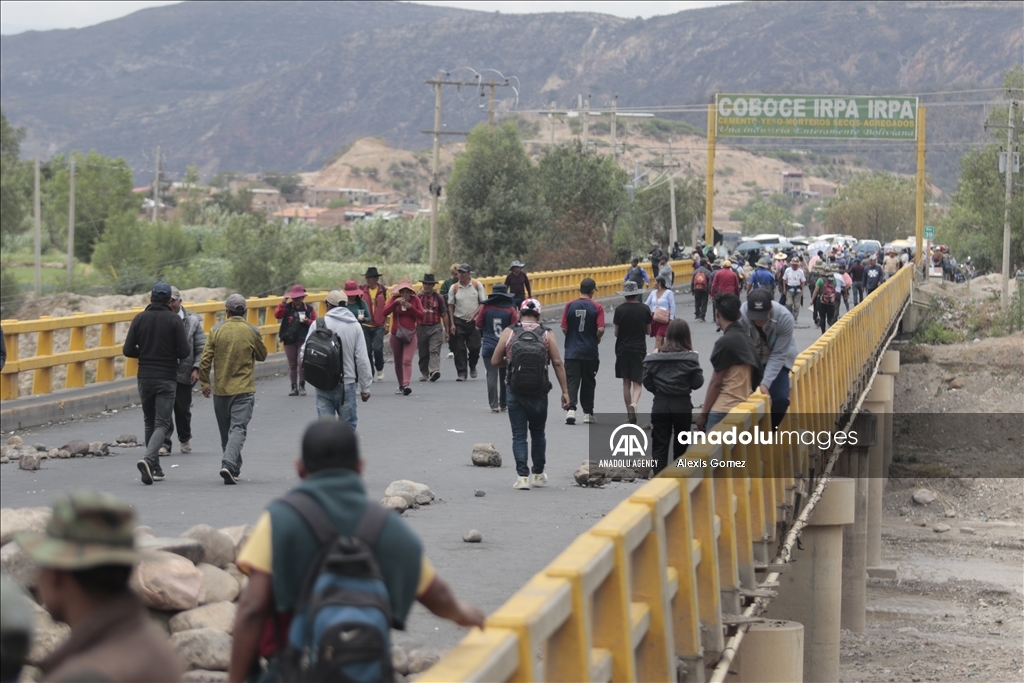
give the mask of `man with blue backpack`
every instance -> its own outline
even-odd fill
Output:
[[[766,257],[762,257],[756,264],[756,269],[750,278],[747,287],[747,292],[748,296],[754,290],[763,288],[769,291],[774,291],[776,285],[776,281],[775,277],[771,271],[771,265]]]
[[[343,419],[313,422],[303,435],[301,459],[295,463],[301,483],[283,497],[270,503],[238,556],[237,564],[250,578],[237,607],[228,680],[233,681],[392,681],[390,628],[402,629],[416,599],[435,614],[463,626],[483,626],[485,616],[479,608],[458,600],[447,583],[437,576],[416,535],[397,515],[369,500],[361,476],[363,465],[355,433]],[[261,657],[266,659],[265,669],[258,664]]]

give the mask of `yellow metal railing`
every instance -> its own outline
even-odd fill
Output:
[[[687,460],[745,460],[745,470],[670,468],[643,486],[569,546],[488,618],[485,631],[475,629],[420,678],[421,683],[459,681],[675,681],[677,660],[699,668],[723,650],[730,615],[739,614],[742,589],[755,589],[755,544],[776,541],[777,526],[792,503],[797,479],[807,474],[812,454],[808,445],[768,445],[733,444],[690,446]],[[903,310],[912,286],[913,268],[904,268],[843,318],[798,358],[792,370],[792,405],[780,429],[836,430],[835,417],[846,410],[864,388],[864,370],[885,349],[886,335]],[[768,397],[754,393],[749,400],[732,410],[718,428],[771,429]]]
[[[2,324],[8,356],[0,377],[0,399],[7,401],[19,398],[19,373],[33,371],[31,395],[48,394],[54,390],[54,368],[66,367],[64,388],[84,387],[88,379],[97,383],[116,380],[115,359],[122,357],[123,338],[118,338],[116,325],[128,323],[144,308],[136,307],[129,310],[116,311],[110,310],[97,314],[76,314],[72,316],[55,318],[44,316],[32,321],[4,320]],[[564,303],[576,297],[582,278],[591,277],[597,282],[597,296],[610,296],[620,289],[628,265],[530,273],[533,294],[544,306]],[[283,298],[279,296],[248,299],[247,320],[261,330],[268,350],[276,351],[279,323],[274,319],[273,312]],[[223,302],[209,301],[202,303],[185,303],[186,309],[203,315],[204,329],[208,332],[223,316]],[[19,343],[23,335],[36,334],[35,352],[32,356],[20,358]],[[688,281],[692,271],[692,262],[675,260],[672,264],[678,282]],[[69,334],[68,351],[54,352],[54,332]],[[327,292],[309,292],[307,301],[318,305],[320,315],[324,313],[324,301]],[[124,359],[123,377],[134,377],[137,372],[137,360]],[[493,285],[504,281],[504,276],[478,278],[489,290]],[[89,330],[98,327],[95,346],[88,346]],[[87,362],[95,362],[94,378],[87,378],[86,366]]]

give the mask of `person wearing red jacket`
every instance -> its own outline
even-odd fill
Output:
[[[741,289],[739,278],[732,269],[732,264],[730,260],[726,259],[722,262],[722,269],[715,271],[711,284],[710,295],[713,302],[719,294],[730,293],[739,296]],[[721,331],[721,327],[716,327],[716,331]]]
[[[407,396],[411,394],[410,382],[412,371],[413,357],[417,347],[416,326],[424,320],[424,312],[421,302],[415,295],[412,283],[408,280],[403,280],[391,289],[392,296],[382,310],[384,316],[391,315],[389,344],[392,352],[398,384],[396,393]]]
[[[295,284],[277,307],[274,314],[276,319],[281,321],[278,337],[284,349],[288,363],[291,388],[289,396],[305,396],[306,392],[301,359],[299,351],[304,343],[310,327],[317,317],[316,309],[304,301],[307,293],[302,284]]]

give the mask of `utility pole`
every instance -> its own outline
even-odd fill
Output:
[[[550,127],[550,142],[549,149],[554,147],[555,141],[555,137],[554,114],[555,103],[552,101],[551,106],[552,112],[548,116]]]
[[[586,152],[588,148],[589,126],[590,94],[588,95],[584,104],[583,115],[583,119],[582,140],[584,152]]]
[[[73,153],[70,154],[69,181],[69,207],[68,230],[67,265],[67,286],[70,291],[72,283],[74,264],[74,240],[75,218],[75,157]]]
[[[435,106],[432,169],[432,181],[430,185],[431,204],[429,248],[429,261],[431,272],[435,271],[437,252],[437,220],[439,205],[440,186],[438,177],[439,167],[442,100],[442,84],[439,80],[434,83],[435,93]]]
[[[670,176],[670,210],[671,218],[670,245],[674,246],[678,238],[677,231],[676,203],[675,186],[674,180],[675,176],[674,171]],[[671,138],[669,138],[669,166],[673,168],[675,167],[672,153]]]
[[[40,165],[39,158],[36,156],[34,167],[34,227],[35,231],[34,240],[34,253],[35,261],[34,265],[35,285],[35,292],[37,296],[41,296],[41,216],[40,193]]]
[[[617,118],[616,114],[617,110],[617,94],[613,96],[610,126],[610,140],[613,153],[613,158],[617,158],[618,154],[616,138],[616,126]]]
[[[158,218],[159,196],[160,171],[161,155],[160,146],[156,147],[156,161],[154,181],[153,192],[153,204],[152,221],[156,222]]]
[[[488,117],[488,122],[489,130],[493,132],[494,128],[495,120],[495,81],[493,77],[489,81]]]
[[[1002,310],[1007,310],[1009,306],[1009,281],[1011,264],[1010,259],[1011,233],[1011,225],[1010,221],[1013,192],[1013,147],[1015,136],[1015,119],[1014,115],[1015,101],[1011,99],[1009,105],[1006,152],[1005,177],[1005,198],[1002,266]]]

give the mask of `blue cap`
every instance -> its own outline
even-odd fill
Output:
[[[151,291],[151,296],[153,300],[160,302],[169,302],[172,296],[172,290],[170,285],[161,281],[154,285]]]

